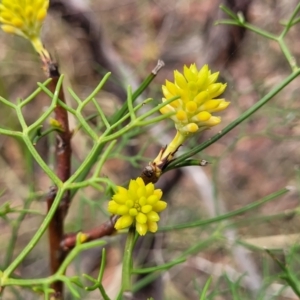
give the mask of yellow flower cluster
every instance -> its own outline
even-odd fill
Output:
[[[135,180],[131,180],[128,189],[118,186],[118,190],[117,192],[108,203],[108,211],[113,214],[122,216],[116,221],[115,228],[119,230],[123,229],[135,224],[137,232],[141,235],[145,235],[147,231],[156,232],[158,228],[157,222],[161,219],[157,213],[162,211],[167,207],[167,203],[161,200],[162,192],[160,189],[155,189],[153,183],[145,184],[141,177],[139,177]]]
[[[44,20],[46,16],[49,4],[49,0],[2,0],[0,6],[0,21],[3,25],[1,27],[4,32],[15,34],[19,35],[30,40],[33,44],[36,49],[39,53],[42,51],[43,47],[40,40],[40,31]]]
[[[174,71],[174,84],[166,79],[166,84],[162,86],[163,96],[164,94],[163,102],[176,96],[179,96],[180,98],[163,107],[160,111],[163,115],[172,112],[175,114],[170,117],[175,123],[176,129],[184,136],[205,130],[220,123],[221,121],[220,117],[213,116],[212,113],[221,111],[227,108],[230,102],[225,101],[225,99],[214,99],[223,93],[226,87],[226,84],[216,83],[219,73],[220,72],[212,73],[211,72],[206,64],[198,71],[197,66],[193,63],[190,67],[184,66],[184,70],[183,74],[178,71]]]

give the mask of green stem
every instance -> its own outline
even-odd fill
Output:
[[[83,244],[77,245],[69,254],[64,262],[56,273],[48,277],[44,278],[25,279],[23,278],[19,279],[13,278],[7,278],[6,282],[4,282],[4,276],[7,270],[3,273],[2,281],[0,286],[4,285],[9,286],[28,286],[49,285],[54,282],[60,280],[65,282],[69,282],[73,279],[64,275],[67,267],[75,258],[80,252],[97,247],[105,245],[107,243],[104,241],[97,240]]]
[[[295,276],[291,273],[289,269],[285,268],[286,273],[287,274],[283,276],[283,280],[284,278],[288,284],[297,296],[300,297],[300,293],[299,282]]]
[[[133,102],[131,86],[128,86],[127,89],[127,104],[130,117],[132,123],[136,118],[136,117],[133,106]]]
[[[283,272],[283,276],[282,274],[280,277],[285,280],[298,297],[300,297],[299,281],[298,280],[288,267],[288,265],[287,264],[282,262],[276,257],[274,253],[269,250],[265,250],[276,263]]]
[[[183,258],[175,259],[177,260],[172,260],[171,262],[163,264],[158,266],[146,268],[140,269],[133,269],[132,272],[134,274],[146,274],[154,272],[161,270],[169,269],[170,268],[178,264],[182,263],[186,261],[186,259],[184,256]]]
[[[282,38],[279,38],[278,41],[280,47],[290,66],[293,72],[296,72],[298,68],[296,62],[295,58],[294,58],[290,52],[290,51],[286,45],[286,44]]]
[[[295,18],[300,9],[300,3],[298,3],[298,4],[294,10],[289,20],[284,29],[280,35],[280,38],[284,38],[287,33],[289,30],[293,25],[294,18]]]
[[[241,26],[256,33],[266,38],[277,41],[278,39],[276,35],[273,35],[273,34],[256,27],[248,23],[245,23]]]
[[[188,159],[186,160],[181,163],[175,164],[177,165],[172,168],[173,169],[169,168],[168,170],[176,169],[185,167],[194,166],[201,166],[203,167],[207,165],[208,164],[210,164],[210,162],[203,160],[192,159]]]
[[[47,79],[44,83],[38,83],[38,85],[40,85],[34,92],[25,99],[19,104],[21,106],[19,107],[24,107],[26,105],[31,101],[43,90],[42,87],[43,87],[47,88],[45,87],[50,83],[52,79],[51,78]]]
[[[109,135],[107,134],[111,131],[107,131],[99,138],[98,142],[105,143],[121,136],[131,130],[132,128],[139,127],[145,124],[143,124],[143,120],[158,111],[163,107],[170,103],[179,98],[179,96],[172,97],[174,98],[169,99],[162,103],[158,105],[154,108],[148,111],[129,123],[129,124],[116,132]],[[146,122],[144,123],[147,125],[154,122],[152,119],[150,123]],[[113,125],[112,125],[110,129],[113,129],[114,127],[118,122]],[[136,108],[138,107],[137,105]]]
[[[2,128],[0,128],[0,134],[3,135],[15,137],[21,137],[22,139],[22,134],[23,136],[22,132],[9,130]]]
[[[34,198],[31,196],[29,196],[28,199],[25,200],[24,209],[20,214],[14,223],[13,223],[11,235],[7,249],[4,262],[4,266],[8,266],[8,265],[12,260],[15,247],[18,236],[18,234],[21,224],[28,212],[27,208],[29,208],[31,203],[32,202]]]
[[[138,126],[146,126],[151,124],[155,124],[165,119],[167,119],[174,115],[173,111],[172,113],[171,111],[170,113],[164,114],[157,117],[152,118],[148,120],[138,122]]]
[[[147,78],[143,81],[139,87],[132,95],[132,104],[138,98],[149,85],[152,81],[155,78],[156,74],[150,73]],[[125,115],[128,110],[128,103],[126,102],[122,105],[121,109],[116,112],[110,119],[110,124],[113,124]]]
[[[0,102],[1,102],[7,106],[14,109],[16,108],[16,105],[15,105],[1,96],[0,97]]]
[[[218,234],[213,234],[213,235],[203,241],[201,241],[195,244],[191,247],[182,253],[176,260],[177,261],[182,260],[180,259],[185,260],[190,256],[196,253],[198,253],[202,250],[212,245],[212,243],[218,240],[219,238]],[[162,273],[168,269],[159,269],[145,276],[140,280],[136,283],[134,284],[133,288],[133,292],[135,292],[146,286],[151,282],[152,282],[162,274],[160,273]],[[171,264],[169,268],[173,267],[171,266]]]
[[[66,182],[69,186],[69,184],[77,181],[78,182],[82,181],[86,176],[83,176],[83,174],[86,175],[88,174],[91,168],[94,164],[105,145],[106,144],[100,143],[96,143],[92,148],[85,159],[74,173]],[[71,192],[71,199],[73,194]],[[82,177],[82,180],[78,180],[81,179]]]
[[[99,113],[99,116],[101,117],[101,119],[103,122],[106,128],[109,129],[110,127],[110,125],[105,115],[105,114],[98,103],[94,98],[93,101],[93,102],[98,112],[98,114],[96,114],[97,117]]]
[[[78,183],[79,181],[79,183],[85,179],[89,173],[92,167],[97,160],[100,154],[104,147],[104,144],[100,144],[102,145],[96,145],[93,147],[93,151],[88,155],[88,160],[85,160],[85,164],[83,168],[79,168],[81,169],[80,172],[75,172],[73,176],[68,180],[71,182]],[[72,189],[70,193],[70,199],[72,199],[78,190],[79,189]]]
[[[275,35],[273,35],[273,34],[263,30],[248,23],[239,23],[239,22],[235,20],[230,20],[226,19],[224,20],[220,20],[216,22],[215,21],[215,25],[231,25],[236,26],[243,27],[256,33],[266,38],[277,41],[278,39],[279,38]]]
[[[27,147],[29,151],[35,160],[43,170],[48,176],[58,187],[62,186],[62,182],[61,181],[50,168],[44,161],[41,157],[32,143],[27,131],[25,132],[24,130],[23,135],[23,140]]]
[[[265,197],[253,203],[251,203],[241,208],[219,216],[212,218],[204,220],[200,220],[198,221],[181,224],[170,226],[164,227],[159,229],[160,232],[170,231],[184,229],[189,228],[198,227],[210,224],[215,223],[231,218],[235,216],[246,212],[264,204],[272,200],[277,197],[282,195],[289,191],[288,189],[284,188]]]
[[[300,22],[300,18],[299,17],[295,19],[294,19],[292,23],[291,22],[291,26],[293,26]],[[288,24],[285,22],[281,22],[282,25],[286,26]]]
[[[129,229],[127,236],[123,260],[122,277],[122,293],[127,292],[131,292],[132,290],[131,276],[132,270],[132,254],[135,242],[135,237],[136,229],[134,225],[132,225]]]
[[[282,219],[289,220],[296,216],[298,216],[300,212],[298,208],[294,209],[288,210],[286,210],[282,212],[274,214],[268,215],[264,215],[252,216],[248,218],[244,218],[236,221],[233,221],[226,225],[227,228],[237,227],[248,226],[256,226],[261,223],[264,222],[269,222],[275,219]]]
[[[260,108],[273,98],[277,94],[286,86],[297,77],[299,76],[300,72],[300,68],[290,74],[285,80],[284,80],[266,95],[254,105],[241,115],[234,121],[217,134],[207,141],[194,148],[182,155],[178,157],[173,161],[169,164],[165,171],[165,172],[173,168],[179,163],[180,163],[200,152],[221,138],[253,114]]]
[[[106,252],[104,247],[102,250],[102,256],[100,268],[99,274],[97,279],[98,285],[99,290],[104,300],[110,300],[110,299],[105,290],[102,284],[103,277],[105,269],[106,261]]]
[[[187,135],[184,136],[183,134],[178,131],[177,131],[175,136],[174,138],[169,144],[164,152],[164,154],[162,158],[169,156],[170,153],[175,153],[177,150],[184,142],[188,137]]]
[[[93,173],[93,178],[101,177],[101,175],[100,173],[104,164],[108,159],[109,156],[112,152],[112,150],[115,145],[117,141],[115,140],[109,144],[103,154],[102,154],[100,159],[95,168],[94,175]]]
[[[0,276],[0,286],[4,286],[5,284],[6,279],[11,275],[18,266],[25,258],[36,245],[48,227],[49,224],[56,210],[59,205],[63,195],[65,191],[64,189],[58,189],[57,194],[54,201],[52,206],[42,223],[41,225],[31,240],[16,258],[3,273],[1,278]]]

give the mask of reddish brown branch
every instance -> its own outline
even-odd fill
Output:
[[[57,133],[56,140],[56,173],[60,180],[64,182],[70,177],[71,167],[71,140],[72,134],[69,128],[68,115],[67,111],[58,104],[54,111],[56,120],[59,124],[62,130]],[[60,75],[56,65],[53,64],[52,68],[50,70],[50,76],[52,79],[49,88],[51,91],[55,91],[56,86]],[[69,198],[69,192],[64,197],[61,204],[59,209],[63,211],[64,216],[66,216],[69,206],[70,199]],[[59,91],[58,98],[65,103],[65,99],[62,87]]]
[[[116,222],[119,217],[117,216],[112,216],[111,218],[99,226],[89,230],[81,232],[85,237],[85,242],[86,242],[97,239],[102,238],[102,237],[111,235],[116,232],[115,231],[114,226]],[[76,239],[77,233],[68,233],[64,238],[61,243],[61,248],[65,251],[72,249],[76,244]]]
[[[212,26],[217,20],[229,18],[226,14],[220,10],[219,5],[222,4],[229,8],[236,13],[242,13],[247,21],[249,18],[249,10],[253,0],[225,0],[216,2],[215,8],[210,14],[207,19],[204,32],[205,45],[206,45],[204,53],[206,53],[202,59],[201,57],[201,63],[207,63],[216,66],[220,69],[231,63],[237,56],[244,37],[246,32],[245,28],[236,26]]]
[[[76,1],[50,0],[50,5],[49,9],[52,11],[57,11],[61,13],[64,20],[73,28],[73,32],[76,32],[76,28],[80,28],[80,32],[84,32],[86,35],[86,40],[94,59],[91,68],[95,70],[95,75],[98,76],[99,74],[95,67],[95,63],[99,65],[103,70],[112,72],[114,80],[108,80],[105,85],[105,90],[106,90],[116,95],[121,99],[126,99],[126,93],[121,83],[122,81],[122,77],[119,71],[115,66],[116,62],[111,59],[112,52],[104,38],[101,27],[98,23],[98,17],[93,12],[83,5],[76,5]]]
[[[57,133],[56,140],[56,173],[60,180],[64,182],[70,177],[71,167],[71,133],[69,129],[68,115],[66,110],[58,104],[54,111],[56,120],[62,129],[61,131]],[[70,195],[68,191],[64,195],[60,205],[54,215],[49,225],[49,229],[50,261],[51,274],[55,274],[66,256],[66,252],[61,249],[60,243],[64,235],[64,219],[68,211],[70,200]],[[54,94],[60,74],[56,65],[50,62],[48,66],[49,77],[53,79],[50,83],[49,88]],[[54,299],[63,299],[63,282],[53,282],[52,287],[55,290]],[[56,195],[56,188],[51,188],[47,198],[47,206],[49,211]],[[58,96],[61,101],[65,102],[63,89],[61,88]]]

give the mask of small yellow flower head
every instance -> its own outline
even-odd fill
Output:
[[[50,118],[49,121],[50,126],[58,130],[63,131],[63,127],[61,123],[57,120],[53,118]]]
[[[108,203],[108,211],[113,214],[122,216],[117,221],[115,225],[115,229],[120,230],[135,224],[137,232],[141,235],[145,235],[149,231],[153,233],[157,231],[158,227],[157,223],[160,218],[158,213],[162,211],[167,207],[167,203],[161,200],[162,192],[160,189],[154,189],[153,183],[145,184],[141,177],[139,177],[135,180],[131,180],[128,189],[118,186],[118,190],[117,192]]]
[[[221,122],[221,118],[211,114],[226,109],[230,102],[225,101],[225,99],[214,99],[223,93],[226,87],[226,84],[216,83],[219,73],[219,72],[213,73],[209,70],[208,65],[204,65],[199,71],[194,63],[190,67],[184,66],[184,70],[183,74],[177,71],[174,71],[174,84],[166,79],[166,85],[161,86],[164,95],[163,102],[175,96],[180,96],[180,98],[163,107],[160,111],[163,114],[173,112],[171,119],[175,122],[175,126],[179,133],[185,136],[202,131],[218,124]]]
[[[44,20],[46,16],[49,4],[49,0],[2,0],[0,4],[0,21],[3,25],[1,27],[4,32],[15,34],[19,35],[31,41],[38,52],[41,53],[43,49],[40,39],[40,31]]]

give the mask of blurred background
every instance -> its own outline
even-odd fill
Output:
[[[265,106],[251,117],[196,157],[209,161],[209,166],[188,168],[167,173],[159,183],[170,206],[161,222],[161,226],[211,218],[242,207],[286,186],[294,187],[291,192],[241,216],[230,219],[230,226],[219,223],[186,230],[172,231],[142,241],[137,255],[142,262],[160,264],[170,261],[197,244],[186,262],[163,273],[160,278],[142,288],[135,299],[146,299],[151,296],[155,299],[198,299],[208,278],[212,276],[208,299],[297,299],[296,295],[279,279],[280,269],[263,249],[267,248],[276,251],[277,256],[297,269],[299,257],[297,250],[299,221],[298,213],[299,199],[299,140],[300,124],[299,79],[295,79]],[[156,65],[158,59],[162,59],[166,64],[140,99],[152,98],[155,105],[162,99],[161,86],[167,79],[173,81],[173,71],[177,69],[182,72],[183,65],[194,63],[199,67],[208,63],[213,72],[220,71],[220,81],[228,83],[225,98],[232,103],[227,110],[221,113],[222,123],[183,146],[180,153],[210,138],[255,103],[292,72],[277,43],[239,27],[213,24],[218,20],[228,18],[218,7],[222,3],[235,12],[241,12],[249,23],[278,35],[284,27],[280,24],[289,18],[299,1],[293,0],[176,0],[172,1],[162,0],[93,0],[50,0],[49,14],[43,29],[43,41],[65,75],[64,86],[72,88],[82,99],[90,94],[107,71],[113,72],[110,81],[96,97],[107,115],[111,115],[126,99],[125,87],[129,84],[135,89]],[[51,182],[33,161],[20,141],[0,135],[1,204],[8,201],[14,206],[21,207],[25,205],[46,214],[46,204],[43,200]],[[0,95],[14,102],[19,98],[24,98],[34,91],[37,83],[45,80],[39,59],[27,41],[0,32]],[[120,151],[111,157],[102,173],[120,185],[137,176],[174,134],[171,122],[163,121],[156,128],[120,140]],[[107,195],[88,187],[78,192],[74,199],[67,219],[66,230],[74,232],[91,228],[106,220]],[[26,215],[19,228],[15,229],[17,214],[9,220],[0,220],[1,235],[0,258],[3,266],[28,242],[40,224],[42,217],[30,214]],[[120,261],[123,246],[118,236],[108,237],[108,258],[104,284],[113,300],[120,284]],[[48,245],[45,237],[18,269],[18,275],[31,278],[48,275]],[[84,253],[69,269],[70,274],[85,272],[97,276],[101,249],[94,249],[88,253]],[[73,171],[90,151],[91,141],[80,131],[73,137]],[[50,103],[48,97],[41,93],[22,110],[28,124],[32,123]],[[285,41],[297,62],[300,55],[299,25],[295,25],[288,33]],[[7,107],[1,106],[0,113],[1,127],[17,130],[20,126],[14,112]],[[37,148],[49,165],[53,165],[53,136],[38,141]],[[36,295],[24,290],[9,289],[3,299],[40,299]],[[82,299],[99,299],[99,293],[82,294]],[[87,117],[96,111],[91,104],[84,111]],[[74,99],[66,92],[68,104],[76,106]],[[16,242],[13,252],[9,244],[12,234]],[[71,129],[77,126],[75,118],[70,117]]]

